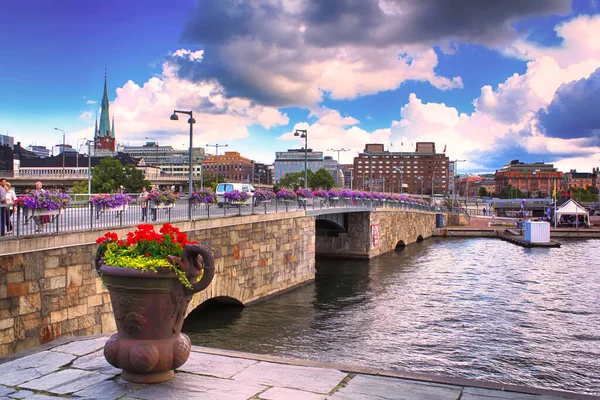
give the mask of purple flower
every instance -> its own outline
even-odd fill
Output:
[[[279,199],[287,200],[294,199],[296,196],[294,192],[286,190],[287,189],[280,189],[276,194],[276,198]]]
[[[307,189],[300,189],[296,191],[296,195],[298,196],[309,197],[313,197],[313,194],[311,190]]]
[[[255,199],[259,201],[267,201],[273,199],[275,195],[273,191],[255,190],[254,195]]]
[[[327,190],[323,190],[319,189],[320,190],[316,190],[312,193],[314,197],[327,198],[329,197],[329,193]]]
[[[250,198],[251,197],[250,193],[246,192],[241,192],[237,190],[232,190],[234,191],[225,192],[223,197],[233,202],[242,202]]]
[[[19,198],[18,202],[22,202],[25,207],[36,209],[56,210],[57,209],[65,208],[71,203],[71,198],[67,194],[54,190],[47,190],[43,192],[35,191],[29,195]]]
[[[118,193],[116,194],[100,194],[93,197],[90,201],[96,206],[104,206],[108,208],[115,208],[123,206],[128,204],[133,200],[130,196],[123,194]]]
[[[346,189],[342,189],[344,190],[340,191],[339,196],[343,198],[352,198],[354,197],[354,193],[352,190]]]
[[[213,192],[209,190],[199,190],[201,191],[196,191],[191,194],[190,200],[195,203],[208,204],[214,204],[215,200],[215,197]]]

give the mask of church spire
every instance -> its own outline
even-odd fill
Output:
[[[107,75],[105,69],[105,76],[103,96],[102,99],[99,125],[96,130],[96,137],[97,141],[94,147],[99,150],[105,150],[113,152],[115,151],[114,119],[113,117],[113,125],[112,130],[110,125],[109,104],[107,84]]]

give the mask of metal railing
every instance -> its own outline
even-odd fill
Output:
[[[0,231],[6,234],[1,239],[27,237],[46,234],[54,234],[102,229],[111,229],[136,225],[140,223],[158,223],[184,221],[189,221],[188,202],[182,199],[170,206],[155,206],[147,201],[132,201],[129,205],[118,208],[98,207],[88,201],[74,201],[66,209],[50,211],[0,204],[0,213],[4,213],[5,228]],[[443,207],[417,204],[403,201],[386,201],[366,199],[325,199],[314,197],[313,198],[289,200],[272,200],[264,202],[252,202],[247,204],[223,203],[217,205],[191,204],[191,220],[222,218],[245,215],[259,215],[275,213],[319,210],[353,208],[363,208],[368,211],[378,208],[405,210],[418,210],[428,212],[460,212]],[[6,220],[10,221],[10,226],[6,225]]]

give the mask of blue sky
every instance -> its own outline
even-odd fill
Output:
[[[309,129],[309,147],[334,155],[330,148],[349,148],[339,156],[347,163],[369,142],[383,143],[397,151],[410,151],[417,141],[434,141],[439,152],[446,146],[449,158],[468,160],[459,166],[467,172],[493,171],[512,159],[553,162],[561,169],[587,171],[600,165],[600,114],[593,106],[600,103],[600,8],[595,0],[508,1],[483,3],[478,0],[424,0],[417,2],[406,0],[254,0],[197,0],[116,2],[9,0],[0,15],[0,33],[5,40],[0,48],[0,133],[12,135],[24,145],[35,144],[50,146],[63,140],[54,127],[66,130],[69,144],[92,137],[95,117],[101,97],[106,67],[111,105],[119,144],[141,144],[150,136],[163,145],[185,148],[189,140],[186,122],[168,120],[173,108],[194,110],[196,120],[194,144],[227,143],[229,149],[261,162],[273,163],[275,151],[302,146],[292,134],[295,129]]]

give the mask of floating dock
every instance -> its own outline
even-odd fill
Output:
[[[545,242],[529,242],[524,240],[524,236],[516,235],[512,232],[508,231],[508,233],[502,233],[498,232],[498,237],[502,240],[527,248],[545,247],[548,248],[556,248],[561,247],[561,243],[553,241]]]

